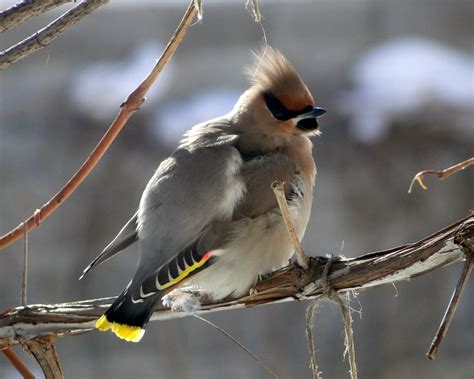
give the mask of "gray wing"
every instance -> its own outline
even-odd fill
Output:
[[[129,289],[133,292],[134,299],[144,299],[172,286],[178,285],[187,278],[213,264],[213,257],[196,267],[195,264],[205,259],[206,253],[218,248],[233,235],[233,220],[255,217],[265,214],[278,206],[271,187],[272,181],[283,180],[287,182],[285,189],[287,195],[291,194],[291,182],[296,173],[295,164],[284,155],[277,153],[269,154],[240,163],[240,169],[233,175],[245,185],[246,192],[232,204],[224,202],[232,213],[232,218],[215,217],[223,201],[223,193],[235,191],[231,183],[225,178],[224,171],[231,173],[233,169],[226,168],[226,162],[236,151],[232,148],[231,152],[209,149],[204,153],[196,153],[200,160],[191,165],[192,159],[187,163],[187,157],[180,157],[176,165],[184,172],[193,166],[196,170],[189,176],[184,193],[175,192],[171,198],[175,201],[186,201],[185,206],[178,206],[174,211],[178,216],[172,216],[172,221],[165,222],[164,202],[158,203],[156,216],[163,216],[159,225],[166,225],[160,232],[162,236],[167,235],[171,238],[172,242],[154,237],[153,241],[168,246],[169,252],[162,251],[160,259],[147,255],[148,259],[141,263]],[[154,196],[155,200],[166,198],[164,186]],[[175,171],[173,179],[160,179],[169,181],[170,187],[173,182],[180,183],[179,173]],[[150,254],[150,240],[142,254]],[[170,170],[176,169],[172,162],[167,162]],[[193,241],[182,248],[177,248],[187,241]],[[193,194],[194,184],[198,184],[198,190]],[[185,276],[181,275],[182,271],[190,270]],[[173,229],[170,234],[165,234],[167,229]],[[163,170],[160,178],[167,176]],[[197,196],[203,203],[195,202]],[[199,197],[201,193],[206,194],[204,198]],[[181,234],[182,230],[186,230],[186,234]],[[155,251],[159,251],[159,247],[155,246]],[[168,255],[170,251],[175,251],[172,255]],[[153,223],[155,227],[159,224]],[[187,203],[188,199],[192,204]]]
[[[154,178],[151,179],[144,193],[140,206],[138,224],[142,259],[155,269],[161,264],[198,241],[198,250],[202,253],[218,244],[227,232],[227,225],[233,220],[243,217],[256,217],[266,213],[277,206],[276,198],[271,188],[272,181],[282,180],[286,181],[285,191],[288,196],[291,192],[291,181],[296,172],[296,164],[280,153],[269,154],[243,162],[239,151],[230,143],[209,147],[192,151],[179,151],[167,161],[163,162]]]
[[[137,230],[137,226],[138,212],[136,212],[120,231],[118,234],[105,248],[83,271],[83,273],[79,279],[82,279],[86,273],[90,271],[93,268],[110,259],[119,253],[124,249],[130,245],[137,241],[138,237]]]
[[[156,173],[149,182],[143,194],[140,204],[138,216],[138,235],[140,243],[140,260],[134,282],[140,282],[143,278],[152,273],[164,263],[201,237],[212,224],[230,219],[245,192],[245,185],[239,174],[243,162],[238,150],[234,147],[236,136],[221,135],[222,138],[210,135],[201,135],[190,144],[184,144],[168,159],[162,162]]]

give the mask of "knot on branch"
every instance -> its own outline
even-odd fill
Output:
[[[321,286],[323,289],[323,296],[328,298],[331,299],[335,296],[339,296],[336,290],[332,287],[329,279],[328,276],[329,271],[332,266],[334,260],[335,259],[331,256],[325,265],[324,268],[322,276],[320,280]]]

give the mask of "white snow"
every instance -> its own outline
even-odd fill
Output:
[[[117,114],[120,104],[124,101],[131,91],[137,87],[150,71],[164,50],[164,46],[155,42],[147,42],[137,47],[128,57],[120,61],[105,61],[91,65],[73,79],[70,91],[71,101],[83,112],[99,120],[108,120]],[[173,62],[170,61],[146,96],[148,103],[157,101],[167,93],[172,81],[174,70]]]
[[[384,136],[387,131],[388,123],[393,116],[413,111],[426,104],[437,104],[441,107],[449,106],[471,112],[474,104],[474,58],[463,53],[434,41],[418,37],[406,37],[385,42],[362,55],[352,68],[350,75],[355,86],[354,90],[342,96],[341,106],[351,117],[351,131],[358,140],[369,142],[375,141]],[[474,129],[472,122],[464,123],[464,127]]]

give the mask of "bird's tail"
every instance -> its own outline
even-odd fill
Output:
[[[163,294],[157,293],[151,297],[146,299],[141,299],[134,301],[131,293],[125,290],[114,302],[108,310],[99,319],[94,326],[101,331],[106,331],[110,329],[116,336],[130,342],[139,342],[144,334],[146,326],[154,310],[156,304]]]
[[[203,270],[214,262],[212,252],[207,252],[202,255],[198,253],[195,249],[186,249],[181,252],[164,264],[153,274],[147,277],[143,281],[142,275],[135,278],[125,291],[119,296],[101,318],[96,322],[96,328],[102,331],[112,330],[118,337],[131,342],[139,342],[143,336],[145,327],[148,322],[157,302],[165,295],[197,273]]]

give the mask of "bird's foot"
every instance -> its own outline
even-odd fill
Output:
[[[197,310],[201,307],[201,304],[198,296],[194,293],[187,292],[180,289],[175,289],[169,293],[162,298],[163,305],[169,307],[172,311],[189,312],[193,312]]]

